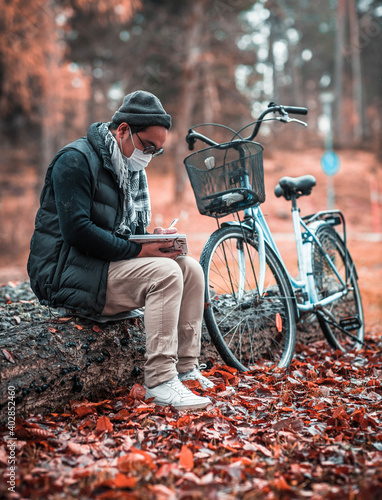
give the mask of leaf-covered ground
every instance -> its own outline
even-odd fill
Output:
[[[375,337],[364,351],[345,354],[331,351],[323,341],[308,346],[298,345],[290,370],[273,370],[265,366],[256,366],[251,372],[239,373],[229,367],[212,363],[210,370],[204,373],[217,385],[208,393],[214,404],[200,412],[177,411],[171,407],[162,408],[141,400],[145,390],[137,383],[133,387],[115,389],[109,399],[97,402],[73,401],[66,413],[31,417],[16,422],[16,493],[9,492],[5,480],[0,483],[0,495],[6,494],[13,499],[112,499],[131,500],[150,499],[161,500],[184,499],[307,499],[374,500],[382,498],[382,420],[381,355],[382,339]],[[6,477],[9,455],[7,429],[1,429],[0,464]],[[196,392],[202,391],[198,383],[189,382],[189,386]]]

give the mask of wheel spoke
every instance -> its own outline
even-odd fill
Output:
[[[317,320],[328,342],[333,348],[342,350],[359,349],[363,346],[364,336],[363,313],[362,306],[354,264],[346,250],[342,241],[332,227],[327,225],[323,225],[318,228],[316,236],[320,242],[324,251],[336,267],[336,273],[331,267],[317,244],[312,244],[312,259],[313,271],[318,299],[323,299],[337,292],[343,291],[344,287],[337,275],[338,274],[343,282],[346,282],[347,292],[342,297],[326,306],[324,310],[317,312]],[[355,317],[359,317],[360,323],[355,333],[349,333],[340,323],[347,317]],[[349,267],[346,273],[346,262]]]
[[[281,268],[276,256],[267,255],[264,290],[263,297],[258,296],[257,278],[259,271],[259,261],[256,242],[250,233],[243,234],[241,228],[225,228],[217,231],[207,244],[201,258],[201,262],[206,278],[206,300],[210,305],[205,314],[206,324],[212,340],[227,363],[237,367],[250,366],[262,357],[282,366],[287,366],[291,361],[295,339],[295,322],[292,295],[289,284],[283,276]],[[279,321],[275,321],[279,314]]]

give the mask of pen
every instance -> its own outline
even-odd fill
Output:
[[[178,218],[175,218],[170,224],[168,228],[169,229],[173,227],[179,220]]]

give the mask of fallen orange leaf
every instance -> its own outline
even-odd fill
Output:
[[[75,408],[76,415],[77,414],[80,418],[86,415],[91,414],[95,412],[95,409],[86,405],[82,405]]]
[[[102,416],[97,420],[96,433],[99,434],[100,434],[104,432],[112,432],[113,430],[113,426],[108,417],[104,416]]]
[[[122,472],[130,472],[131,470],[135,470],[138,464],[143,464],[148,466],[151,468],[155,468],[152,458],[150,454],[142,450],[132,447],[127,454],[122,456],[118,458],[118,469]]]
[[[192,451],[189,449],[187,445],[183,445],[180,453],[179,462],[180,466],[186,469],[192,470],[194,465],[194,460]]]
[[[135,477],[129,477],[122,473],[118,473],[115,478],[114,481],[114,487],[119,489],[126,488],[133,488],[136,486],[137,480]]]
[[[143,400],[145,399],[146,390],[145,389],[141,384],[135,383],[130,391],[129,396],[130,397],[134,399]]]
[[[343,406],[340,406],[336,408],[333,413],[333,418],[343,417],[347,417],[347,415],[345,410]]]
[[[283,476],[280,476],[273,481],[274,486],[279,490],[282,491],[290,491],[291,489],[291,488]]]

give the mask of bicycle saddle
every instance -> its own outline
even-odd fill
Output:
[[[298,197],[311,194],[312,189],[316,184],[316,180],[314,176],[310,175],[306,175],[302,176],[296,177],[295,178],[286,176],[281,178],[278,185],[275,188],[275,194],[277,198],[283,196],[286,200],[290,200],[292,196]]]

